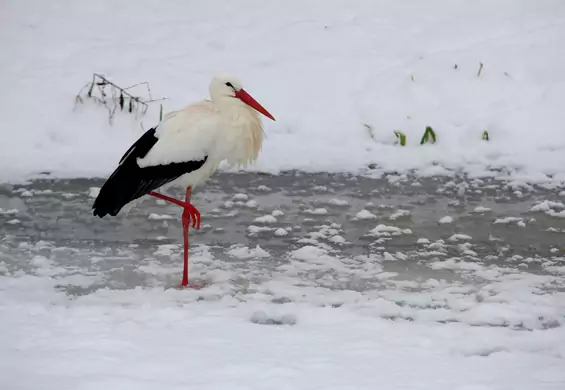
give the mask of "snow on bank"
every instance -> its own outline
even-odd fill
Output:
[[[172,110],[206,96],[209,79],[219,69],[240,75],[247,89],[276,116],[277,122],[265,121],[267,139],[258,164],[251,168],[275,172],[286,169],[358,171],[375,162],[380,170],[404,171],[415,168],[423,174],[441,174],[445,167],[481,175],[493,168],[497,176],[538,182],[565,180],[565,142],[563,102],[565,98],[565,24],[565,7],[561,1],[469,0],[408,0],[401,2],[389,0],[321,1],[261,1],[257,0],[192,2],[170,1],[121,2],[99,1],[27,1],[6,1],[0,13],[2,60],[0,64],[2,139],[0,146],[0,179],[10,179],[47,170],[63,176],[108,174],[129,144],[141,134],[140,123],[123,113],[109,126],[105,108],[88,105],[73,110],[74,96],[94,72],[100,72],[123,86],[149,80],[154,96],[168,96],[164,109]],[[438,133],[438,144],[420,147],[417,142],[428,124]],[[395,128],[407,134],[408,144],[404,149],[393,145]],[[146,129],[155,124],[158,113],[157,103],[142,120]],[[489,129],[491,142],[481,141],[482,130]],[[480,61],[485,66],[477,77]]]
[[[154,289],[102,290],[85,296],[69,297],[53,290],[54,284],[46,279],[27,276],[22,278],[1,278],[0,299],[3,319],[0,323],[0,354],[3,358],[0,380],[2,388],[35,389],[40,382],[43,389],[91,388],[120,389],[212,389],[229,388],[372,389],[376,386],[393,390],[424,388],[437,390],[560,389],[565,380],[562,364],[565,356],[563,328],[518,332],[506,328],[399,321],[374,317],[373,310],[386,310],[386,300],[367,302],[357,311],[346,308],[322,307],[298,303],[269,303],[256,299],[242,301],[229,296],[218,298],[204,292]],[[500,308],[487,306],[480,315],[496,315]]]

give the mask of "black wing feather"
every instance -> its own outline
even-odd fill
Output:
[[[201,160],[175,163],[140,168],[136,159],[145,157],[158,140],[155,136],[155,128],[152,128],[140,137],[126,152],[120,160],[120,164],[103,185],[93,205],[93,215],[103,217],[108,214],[115,216],[128,203],[145,195],[185,174],[200,169],[208,157]]]

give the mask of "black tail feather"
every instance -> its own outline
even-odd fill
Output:
[[[202,160],[181,162],[140,168],[136,159],[144,157],[158,140],[155,136],[155,129],[151,129],[141,136],[122,158],[120,164],[104,184],[93,205],[93,215],[103,217],[108,214],[115,217],[123,207],[130,202],[143,196],[187,173],[197,170],[206,162],[207,156]]]
[[[143,184],[149,184],[140,180],[139,175],[136,171],[135,167],[129,167],[124,165],[120,165],[105,183],[101,189],[100,192],[93,205],[93,215],[98,216],[101,218],[108,214],[115,217],[123,207],[128,203],[150,192],[151,191],[139,191],[144,187],[148,187]]]

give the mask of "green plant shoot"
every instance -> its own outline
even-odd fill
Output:
[[[400,143],[401,146],[405,146],[406,144],[406,135],[402,132],[398,130],[397,129],[394,133],[397,139],[397,143]]]
[[[436,144],[436,135],[432,128],[429,126],[427,126],[425,132],[420,143],[422,145],[429,142]],[[430,137],[431,137],[431,141],[430,142]]]
[[[485,141],[489,141],[489,134],[487,130],[484,130],[482,134],[482,139]]]

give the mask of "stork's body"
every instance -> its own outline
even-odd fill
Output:
[[[238,80],[230,76],[218,76],[213,79],[210,85],[210,100],[205,100],[168,114],[158,126],[146,132],[129,148],[120,160],[119,165],[103,186],[93,206],[93,214],[102,218],[108,214],[115,216],[127,204],[145,195],[150,195],[181,206],[184,210],[182,217],[184,240],[184,264],[182,286],[188,286],[188,229],[190,224],[196,228],[200,228],[200,214],[190,201],[191,194],[194,187],[209,178],[217,169],[220,163],[225,160],[231,165],[246,165],[256,160],[261,149],[263,132],[261,121],[257,111],[274,120],[272,116],[244,90]],[[187,190],[183,202],[154,191],[167,186],[181,186]]]

